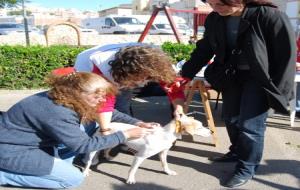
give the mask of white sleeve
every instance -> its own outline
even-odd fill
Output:
[[[83,52],[79,54],[76,59],[74,67],[77,70],[75,71],[91,72],[93,69],[93,64],[91,60],[90,59],[90,54],[87,53],[87,52]]]

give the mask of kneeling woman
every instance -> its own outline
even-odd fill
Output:
[[[123,142],[128,138],[137,138],[141,137],[147,133],[147,129],[138,127],[124,132],[118,132],[105,136],[96,135],[91,137],[86,133],[88,128],[95,120],[96,107],[104,100],[107,94],[115,94],[116,90],[111,84],[101,77],[95,74],[80,72],[74,73],[63,76],[58,76],[50,75],[47,81],[51,88],[50,90],[33,95],[17,103],[6,112],[0,114],[0,185],[8,185],[24,187],[45,188],[67,188],[79,186],[83,180],[83,175],[72,163],[75,154],[86,153],[94,151],[113,147]],[[63,143],[71,151],[67,152],[60,152],[58,146]],[[136,120],[126,122],[134,124]]]

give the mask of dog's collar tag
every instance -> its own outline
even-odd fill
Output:
[[[181,123],[179,120],[176,120],[176,127],[175,132],[177,133],[181,133],[182,132],[182,128]]]

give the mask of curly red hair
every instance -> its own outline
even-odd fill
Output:
[[[50,74],[46,79],[46,83],[48,83],[51,88],[48,93],[49,97],[52,98],[55,103],[62,105],[71,109],[78,113],[82,121],[85,122],[96,121],[96,107],[92,107],[87,104],[84,100],[82,93],[97,93],[100,95],[106,94],[110,94],[115,95],[117,92],[116,87],[105,79],[100,76],[93,73],[81,72],[74,72],[67,75],[60,75]]]

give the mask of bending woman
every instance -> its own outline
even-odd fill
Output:
[[[98,75],[92,73],[74,72],[64,76],[57,76],[51,75],[47,81],[51,88],[50,90],[36,94],[22,100],[0,115],[0,185],[9,185],[22,187],[41,188],[66,188],[75,187],[81,184],[84,178],[81,172],[77,168],[72,165],[74,155],[113,147],[123,142],[128,138],[137,138],[141,137],[147,133],[147,129],[138,127],[134,129],[123,132],[118,132],[105,136],[96,135],[91,137],[86,133],[94,122],[96,117],[96,109],[103,101],[106,95],[114,95],[116,92],[115,87]],[[123,120],[129,119],[124,115],[118,112],[114,116],[115,120]],[[61,153],[58,148],[59,144],[63,144],[70,149]],[[130,118],[127,122],[133,124],[138,121]]]

